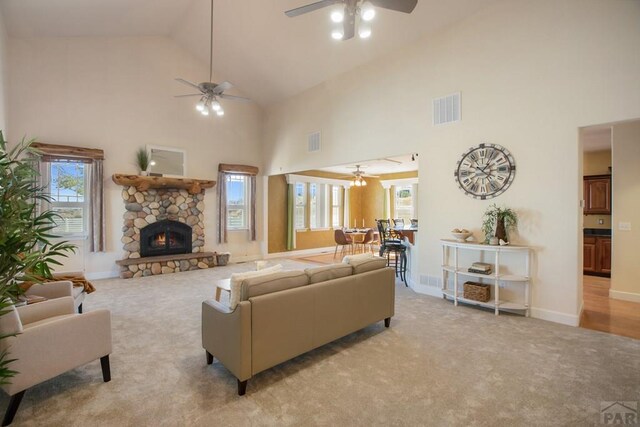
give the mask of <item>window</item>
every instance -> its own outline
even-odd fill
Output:
[[[400,218],[404,219],[405,223],[409,223],[411,218],[415,218],[414,213],[412,187],[410,184],[405,186],[395,186],[395,218]]]
[[[249,177],[244,175],[227,175],[226,183],[227,187],[227,228],[231,230],[247,229],[249,224],[248,215],[248,203],[247,203],[249,191]]]
[[[341,186],[332,185],[332,198],[331,207],[332,227],[337,228],[341,227],[342,221],[342,214],[341,216],[342,207]]]
[[[302,229],[306,228],[306,203],[307,199],[306,188],[306,183],[295,183],[294,190],[295,201],[294,208],[294,223],[295,229]]]
[[[328,185],[326,184],[311,183],[309,192],[310,202],[310,228],[312,229],[327,228],[329,220],[329,198]]]
[[[69,161],[58,161],[47,163],[49,175],[51,200],[51,210],[57,213],[59,217],[56,221],[56,226],[53,230],[54,233],[65,236],[74,235],[87,235],[87,229],[88,207],[86,194],[87,182],[87,177],[86,168],[84,163]]]

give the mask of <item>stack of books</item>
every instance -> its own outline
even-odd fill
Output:
[[[492,273],[492,265],[487,263],[477,262],[475,262],[468,269],[469,272],[484,274],[488,275]]]

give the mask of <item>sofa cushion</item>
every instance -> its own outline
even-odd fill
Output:
[[[309,283],[311,284],[326,281],[343,277],[349,276],[353,274],[353,269],[351,265],[342,263],[344,264],[336,264],[323,266],[319,267],[309,268],[305,269],[305,272],[309,278]]]
[[[371,253],[364,253],[362,254],[352,255],[348,255],[343,258],[342,262],[345,264],[350,264],[354,261],[373,258],[374,255]]]
[[[380,257],[373,257],[366,259],[354,260],[350,263],[353,268],[353,274],[358,274],[386,267],[387,263],[387,259]]]
[[[245,301],[252,297],[294,288],[307,285],[310,281],[304,271],[296,270],[284,271],[272,273],[262,276],[258,276],[247,278],[241,282],[241,301]]]
[[[238,273],[232,273],[230,280],[230,292],[229,305],[231,310],[234,310],[237,305],[241,300],[241,284],[246,278],[268,275],[282,270],[282,265],[279,264],[272,267],[267,268],[257,271],[250,271]]]

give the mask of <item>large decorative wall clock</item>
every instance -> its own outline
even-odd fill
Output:
[[[466,151],[457,163],[454,175],[459,188],[472,198],[484,200],[495,197],[505,192],[514,180],[516,168],[514,158],[506,148],[495,144],[479,144]]]

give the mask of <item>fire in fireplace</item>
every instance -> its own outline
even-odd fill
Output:
[[[163,220],[151,224],[145,227],[140,230],[140,253],[141,257],[188,253],[192,253],[192,230],[190,226],[182,222],[169,220]]]

